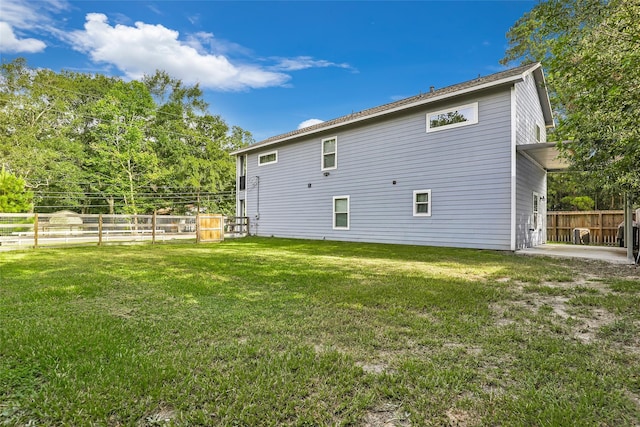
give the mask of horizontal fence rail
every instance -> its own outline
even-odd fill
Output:
[[[620,210],[609,210],[603,211],[563,212],[547,212],[547,242],[560,242],[575,243],[576,236],[582,236],[582,243],[601,245],[614,246],[618,244],[617,236],[619,225],[624,221],[624,211]],[[583,238],[588,234],[588,239]]]
[[[18,214],[0,213],[0,244],[3,248],[12,247],[31,247],[76,244],[99,244],[138,242],[162,242],[180,240],[197,240],[198,220],[200,216],[152,215],[110,215],[104,214],[44,213]],[[218,216],[224,220],[224,236],[220,236],[219,241],[226,237],[240,237],[248,234],[248,217],[226,217]]]

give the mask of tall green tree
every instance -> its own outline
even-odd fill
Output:
[[[232,194],[235,189],[235,160],[229,153],[236,149],[247,145],[253,141],[250,133],[236,126],[230,129],[226,122],[219,116],[208,113],[207,109],[208,105],[202,98],[203,94],[198,85],[186,86],[179,80],[174,78],[159,70],[155,75],[145,77],[144,81],[158,104],[153,130],[153,139],[162,167],[166,172],[164,177],[166,192],[173,194],[177,191],[191,195],[191,203],[209,211],[233,214],[235,199]],[[164,187],[159,184],[157,191],[161,196]]]
[[[78,184],[82,179],[81,161],[83,150],[81,144],[67,137],[73,117],[72,106],[73,94],[65,90],[71,86],[67,77],[45,70],[30,70],[22,60],[2,65],[2,80],[0,84],[0,160],[4,163],[9,164],[14,172],[25,179],[27,186],[34,190],[45,188],[58,195],[81,191]],[[65,201],[73,205],[79,204],[78,199]],[[45,204],[54,202],[46,199]]]
[[[517,61],[540,61],[546,69],[552,100],[558,119],[557,139],[572,140],[565,153],[577,169],[589,171],[592,178],[602,188],[628,194],[640,200],[640,100],[640,2],[633,0],[548,0],[538,4],[520,19],[508,33],[510,46],[502,63]]]
[[[119,81],[111,89],[88,110],[95,122],[88,130],[91,137],[88,147],[87,167],[92,171],[91,190],[101,193],[109,205],[111,213],[115,212],[114,199],[115,195],[122,196],[125,213],[136,214],[148,210],[149,206],[143,206],[144,199],[139,196],[159,179],[161,174],[158,158],[149,141],[149,125],[155,113],[155,105],[150,93],[142,83],[135,81],[127,83]]]
[[[117,80],[109,77],[69,72],[56,73],[46,69],[30,69],[22,58],[9,63],[3,63],[0,67],[1,76],[0,83],[0,161],[10,166],[14,172],[25,179],[26,186],[34,191],[37,204],[41,206],[40,211],[55,210],[59,208],[85,210],[86,183],[91,179],[85,167],[86,143],[83,137],[88,126],[94,121],[86,111],[86,106],[101,98]]]

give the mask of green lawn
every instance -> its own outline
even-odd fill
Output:
[[[457,426],[494,425],[551,426],[586,425],[634,426],[640,423],[640,272],[632,267],[526,257],[489,251],[261,238],[248,238],[209,245],[182,244],[70,248],[0,253],[0,425],[141,426],[150,425],[345,425],[392,426],[448,425]]]

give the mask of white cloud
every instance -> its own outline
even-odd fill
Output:
[[[87,13],[84,29],[70,30],[65,28],[66,20],[58,20],[55,16],[72,8],[70,0],[1,0],[2,4],[2,18],[0,30],[0,52],[42,52],[52,38],[69,43],[72,48],[87,55],[96,63],[106,68],[116,68],[129,79],[138,79],[157,70],[163,70],[188,84],[198,83],[204,88],[220,90],[242,90],[277,86],[288,87],[292,72],[312,68],[338,67],[356,72],[350,65],[304,56],[293,58],[272,57],[260,58],[250,49],[233,42],[215,37],[212,33],[202,32],[181,35],[176,31],[159,24],[155,25],[139,22],[132,24],[129,17],[121,14],[110,15],[111,21],[102,13]],[[153,6],[149,6],[152,12],[161,15],[161,11]],[[196,22],[200,16],[194,15],[190,19]]]
[[[335,67],[353,70],[355,71],[349,64],[343,63],[336,63],[324,60],[316,60],[309,56],[300,56],[295,58],[275,58],[278,62],[278,64],[270,68],[281,71],[296,71],[311,68],[318,68]]]
[[[18,0],[2,0],[2,20],[14,28],[25,29],[30,29],[37,26],[49,23],[51,19],[47,16],[49,12],[58,12],[68,8],[68,3],[63,0],[57,0],[41,1],[34,5],[32,1]]]
[[[45,33],[53,31],[52,21],[49,15],[55,13],[68,9],[69,5],[66,0],[51,0],[38,2],[36,8],[32,1],[18,0],[2,0],[2,21],[0,21],[0,51],[4,53],[34,53],[43,51],[46,47],[46,43],[36,38],[30,37],[18,37],[28,32],[36,32],[41,35]]]
[[[0,22],[0,52],[5,53],[22,53],[20,52],[34,53],[41,52],[46,48],[46,44],[40,40],[32,38],[27,38],[19,39],[15,34],[12,27],[6,22]]]
[[[309,119],[302,122],[298,125],[298,129],[301,129],[325,122],[323,120],[312,118],[313,119]]]
[[[282,72],[269,71],[253,65],[233,64],[224,56],[203,53],[202,41],[211,40],[212,35],[205,33],[197,34],[186,42],[180,41],[178,32],[159,25],[152,25],[137,21],[134,27],[119,24],[114,26],[109,25],[107,17],[103,14],[93,13],[87,15],[84,31],[73,31],[68,37],[75,49],[89,55],[93,61],[113,64],[130,78],[135,79],[141,78],[145,74],[152,74],[158,69],[163,70],[187,83],[199,83],[204,87],[222,90],[240,90],[250,88],[258,88],[282,85],[291,78]]]

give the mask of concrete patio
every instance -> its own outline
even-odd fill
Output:
[[[618,247],[594,246],[563,244],[544,244],[539,246],[531,248],[527,248],[516,251],[517,254],[530,255],[542,255],[554,257],[574,258],[598,260],[616,264],[634,264],[627,257],[627,249]]]

